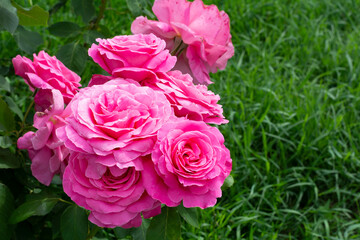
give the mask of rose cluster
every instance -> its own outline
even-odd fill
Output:
[[[139,227],[143,220],[161,213],[161,203],[173,208],[181,203],[186,207],[206,208],[215,205],[217,198],[221,197],[221,187],[232,168],[230,153],[224,144],[224,138],[218,129],[207,124],[224,124],[228,122],[224,117],[222,107],[218,103],[220,97],[207,89],[207,85],[195,85],[195,83],[210,83],[209,72],[224,68],[234,51],[231,41],[228,16],[214,5],[206,6],[199,0],[192,2],[184,0],[156,0],[153,9],[159,21],[150,21],[143,17],[137,18],[132,25],[133,35],[115,37],[111,39],[97,39],[98,44],[93,44],[88,52],[90,57],[110,75],[94,74],[87,87],[79,89],[80,76],[65,67],[59,60],[42,51],[31,60],[25,57],[18,56],[12,59],[16,74],[24,78],[31,90],[36,91],[34,99],[36,112],[34,116],[34,132],[28,132],[18,139],[18,148],[27,149],[32,162],[31,169],[34,176],[43,184],[49,185],[55,173],[60,175],[64,191],[75,203],[90,211],[89,220],[100,227]]]

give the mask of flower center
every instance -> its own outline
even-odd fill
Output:
[[[119,188],[126,189],[135,184],[139,181],[140,175],[141,174],[132,167],[129,168],[123,169],[118,169],[114,168],[110,169],[108,168],[104,174],[102,178],[105,187],[106,189],[115,191],[119,189]]]

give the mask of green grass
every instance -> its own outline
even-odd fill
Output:
[[[223,196],[215,207],[203,210],[200,218],[201,228],[194,228],[184,223],[182,236],[185,239],[360,239],[359,201],[360,197],[360,16],[360,0],[209,0],[205,3],[214,3],[230,15],[232,38],[236,51],[235,55],[228,63],[226,70],[212,75],[215,84],[209,87],[222,97],[221,101],[229,124],[220,127],[232,156],[234,183],[233,187],[224,191]],[[124,13],[125,2],[112,0],[103,22],[113,35],[129,33],[130,20],[134,18]],[[9,59],[22,52],[7,47],[15,43],[2,32],[1,60]],[[66,40],[51,39],[50,35],[42,47],[53,54]],[[69,19],[67,8],[53,16],[52,23]],[[82,77],[90,78],[94,65],[88,65]]]
[[[358,13],[360,1],[307,0],[303,1],[272,1],[229,0],[225,1],[212,1],[229,14],[231,21],[232,37],[236,52],[234,57],[229,61],[226,71],[212,75],[215,83],[211,88],[221,96],[225,114],[231,123],[221,128],[232,155],[235,183],[233,187],[223,192],[223,196],[216,207],[203,212],[201,229],[185,228],[184,238],[223,239],[360,239],[359,199],[360,195],[360,154],[360,80],[359,76],[360,66],[360,14]]]

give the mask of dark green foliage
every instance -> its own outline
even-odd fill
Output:
[[[25,9],[15,3],[13,3],[17,10],[17,15],[19,18],[19,24],[23,26],[47,26],[47,22],[49,17],[49,13],[40,7],[36,5],[28,9]]]
[[[198,216],[198,212],[196,208],[185,208],[182,204],[178,206],[177,209],[182,218],[188,223],[193,226],[197,228],[199,228]]]
[[[13,114],[10,109],[7,103],[1,98],[0,99],[0,131],[10,131],[14,129],[15,127],[14,118]]]
[[[43,40],[40,34],[36,32],[30,31],[26,29],[19,25],[14,35],[16,41],[19,48],[25,52],[29,54],[35,52],[39,45],[43,44]]]
[[[88,23],[94,17],[95,13],[95,8],[93,4],[93,0],[71,0],[71,4],[76,14],[81,16],[83,21],[86,23]]]
[[[10,151],[9,149],[0,147],[0,169],[5,169],[18,168],[22,165],[21,164],[17,156]]]
[[[1,0],[0,3],[0,30],[2,30],[4,29],[12,33],[16,30],[17,26],[18,26],[19,20],[18,16],[16,14],[16,8],[12,6],[10,0]]]
[[[82,73],[85,67],[87,59],[88,59],[87,50],[82,46],[78,43],[69,43],[60,48],[60,49],[57,54],[57,58],[68,67],[68,68],[77,73],[80,74]]]
[[[149,226],[149,222],[151,222],[147,219],[144,219],[142,224],[140,227],[136,228],[125,229],[123,228],[118,227],[114,229],[115,236],[120,239],[124,238],[128,236],[132,236],[134,238],[132,239],[141,240],[146,240],[146,233]]]
[[[14,199],[10,191],[7,186],[1,183],[0,184],[0,232],[0,236],[1,236],[3,240],[7,240],[11,238],[12,234],[13,227],[9,223],[9,219],[14,208]]]
[[[14,210],[14,211],[11,216],[9,221],[11,224],[15,224],[24,220],[32,216],[43,216],[47,214],[52,210],[59,200],[60,199],[52,194],[49,195],[45,194],[40,194],[38,195],[28,195],[29,199],[24,203]]]
[[[175,240],[180,239],[180,232],[181,228],[180,221],[180,217],[176,209],[177,208],[171,208],[164,206],[161,211],[161,214],[154,217],[151,222],[146,234],[146,239],[172,240]]]
[[[56,36],[63,37],[68,37],[70,36],[79,34],[81,29],[80,26],[75,23],[71,22],[57,22],[49,27],[48,29],[50,33]]]
[[[87,214],[85,210],[75,205],[72,205],[67,208],[64,212],[61,217],[61,233],[64,240],[84,240],[87,238],[88,230],[88,225]]]

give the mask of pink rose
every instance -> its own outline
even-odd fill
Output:
[[[47,102],[51,103],[48,108],[42,112],[37,112],[34,116],[34,127],[39,130],[35,132],[28,132],[18,139],[17,145],[19,149],[27,149],[31,160],[32,161],[31,168],[33,176],[45,185],[49,185],[54,175],[59,173],[62,174],[67,162],[67,158],[69,151],[64,147],[62,142],[56,137],[55,133],[56,129],[63,125],[65,115],[63,111],[64,107],[63,99],[61,93],[57,90],[42,89],[37,93],[40,95],[51,97]]]
[[[63,187],[66,194],[70,196],[75,203],[91,211],[89,216],[89,220],[98,226],[112,228],[119,226],[125,228],[138,227],[142,224],[141,212],[146,219],[161,213],[161,204],[149,196],[145,190],[143,184],[144,180],[140,171],[136,171],[134,167],[124,168],[120,168],[116,166],[107,166],[102,163],[96,155],[89,155],[74,153],[70,156],[69,163],[65,170],[63,181]]]
[[[220,97],[209,90],[203,85],[194,85],[192,79],[188,74],[184,75],[179,71],[171,71],[167,73],[159,73],[158,76],[160,81],[155,83],[154,90],[158,90],[164,93],[174,110],[175,115],[179,117],[185,117],[191,120],[202,121],[215,124],[224,124],[229,121],[224,118],[222,106],[218,104]]]
[[[133,33],[153,33],[157,36],[166,40],[168,48],[178,56],[178,60],[175,69],[181,70],[184,73],[188,73],[193,76],[196,83],[206,84],[210,84],[209,71],[214,73],[219,69],[225,69],[228,60],[234,55],[234,48],[231,41],[230,26],[230,21],[228,15],[223,11],[219,11],[215,5],[205,6],[201,0],[196,0],[192,2],[184,0],[155,0],[154,4],[152,9],[159,21],[148,20],[146,17],[138,17],[132,24],[131,29]]]
[[[64,143],[66,147],[74,151],[89,154],[96,154],[103,164],[109,166],[116,165],[121,168],[135,166],[137,170],[142,170],[142,161],[140,157],[150,153],[156,140],[156,131],[173,115],[170,105],[163,94],[156,92],[149,88],[139,86],[138,83],[130,80],[117,79],[108,82],[102,85],[96,85],[82,89],[73,99],[67,107],[71,114],[66,120],[67,124],[57,130],[56,134]]]
[[[76,93],[81,85],[79,83],[81,79],[78,75],[67,68],[55,57],[51,57],[45,51],[40,51],[37,57],[34,53],[34,60],[33,62],[29,59],[25,57],[17,56],[12,60],[16,74],[22,77],[29,86],[33,92],[36,88],[41,89],[55,89],[59,90],[62,94],[64,99],[65,104],[69,103]],[[40,99],[37,100],[41,101]]]
[[[207,208],[216,204],[216,198],[222,197],[221,187],[225,179],[230,173],[232,166],[232,162],[229,151],[224,145],[224,139],[219,130],[204,123],[185,119],[178,119],[173,122],[169,122],[162,127],[158,132],[158,140],[152,153],[152,161],[145,161],[143,174],[145,187],[150,196],[171,207],[178,206],[183,200],[183,205],[188,208],[193,207]]]
[[[152,34],[142,35],[144,34],[136,34],[138,35],[121,36],[117,36],[111,39],[96,39],[99,45],[93,44],[89,50],[89,54],[93,59],[97,63],[110,74],[114,75],[114,70],[125,67],[133,67],[149,69],[155,72],[161,71],[166,72],[173,68],[176,62],[176,57],[170,55],[168,50],[164,50],[166,45],[164,41]]]
[[[170,71],[166,73],[155,73],[146,69],[128,68],[118,69],[117,74],[125,78],[130,78],[138,81],[140,85],[149,87],[164,94],[174,110],[175,115],[178,117],[185,117],[191,120],[202,121],[215,124],[224,124],[228,122],[224,117],[222,106],[218,104],[220,96],[207,89],[207,86],[203,85],[194,85],[192,78],[187,74],[183,74],[179,71]],[[106,81],[106,76],[103,76],[103,81]]]

